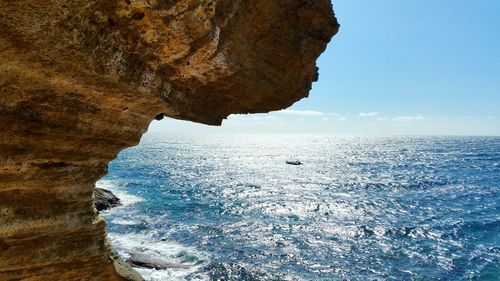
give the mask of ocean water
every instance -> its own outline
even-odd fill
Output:
[[[146,134],[138,146],[124,151],[110,164],[109,173],[96,185],[113,191],[125,202],[124,206],[103,212],[113,245],[125,258],[138,251],[187,267],[162,270],[137,268],[149,280],[500,280],[500,138],[490,137],[345,137],[321,135],[163,135]],[[284,162],[296,158],[304,164],[295,167]]]

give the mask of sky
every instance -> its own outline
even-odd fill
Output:
[[[341,26],[340,30],[318,61],[319,81],[315,83],[309,96],[283,111],[266,114],[244,115],[231,115],[220,128],[170,119],[152,122],[149,130],[153,132],[212,133],[322,133],[351,135],[500,135],[500,1],[496,0],[376,0],[333,0],[334,10]]]

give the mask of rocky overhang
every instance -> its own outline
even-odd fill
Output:
[[[307,95],[319,75],[315,62],[339,27],[329,0],[52,0],[41,1],[21,0],[0,0],[0,280],[121,280],[139,278],[123,268],[124,264],[113,254],[106,236],[106,225],[94,207],[92,199],[96,181],[106,173],[108,164],[124,148],[136,145],[152,120],[165,116],[218,126],[229,114],[267,112],[285,108]]]

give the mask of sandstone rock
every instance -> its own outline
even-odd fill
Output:
[[[113,264],[118,275],[125,279],[125,280],[134,281],[142,281],[144,280],[136,271],[131,268],[129,264],[124,261],[121,258],[116,251],[112,250],[110,255],[110,259],[113,263]]]
[[[94,193],[94,200],[95,200],[94,204],[97,211],[107,210],[108,209],[122,205],[121,204],[120,199],[114,195],[111,191],[105,189],[99,188],[95,188]]]
[[[112,259],[104,221],[95,211],[92,197],[96,181],[106,173],[108,164],[123,149],[137,144],[152,119],[165,116],[219,126],[226,116],[233,113],[252,113],[283,109],[307,95],[317,76],[315,61],[338,28],[329,0],[80,0],[0,1],[0,280],[123,280]]]

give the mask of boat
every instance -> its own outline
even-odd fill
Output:
[[[286,161],[286,164],[293,165],[302,165],[302,163],[298,160],[294,160],[292,161]]]

